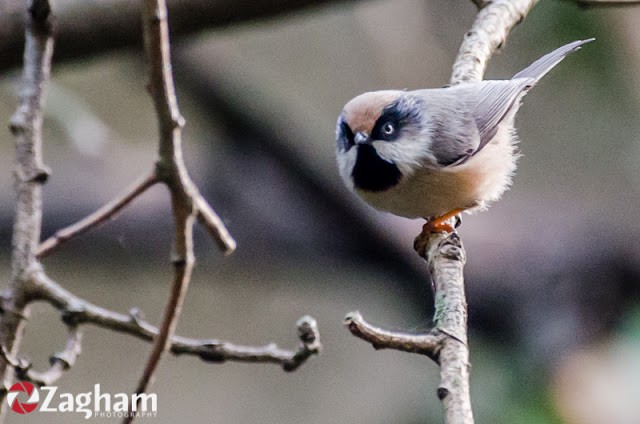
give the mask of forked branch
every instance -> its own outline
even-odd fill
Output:
[[[145,48],[149,60],[150,78],[149,86],[156,110],[160,130],[158,159],[149,173],[136,182],[121,195],[79,222],[61,230],[41,244],[42,187],[49,174],[42,160],[42,128],[45,93],[50,76],[50,67],[53,48],[53,20],[48,0],[31,0],[27,17],[23,80],[19,105],[10,125],[17,147],[16,187],[17,201],[13,239],[11,284],[0,296],[0,373],[3,377],[0,392],[0,422],[5,417],[7,392],[16,377],[42,385],[54,384],[75,362],[81,350],[80,326],[90,324],[131,335],[155,343],[136,392],[141,393],[149,387],[163,353],[170,349],[174,354],[194,355],[207,362],[241,361],[278,364],[286,371],[293,371],[321,350],[320,337],[315,319],[305,316],[296,323],[300,347],[292,351],[282,349],[273,344],[261,347],[241,346],[226,341],[195,339],[175,336],[174,332],[191,275],[194,261],[192,228],[196,219],[203,225],[224,252],[229,253],[235,249],[235,242],[216,213],[202,196],[190,178],[182,157],[181,132],[184,121],[178,109],[171,70],[166,5],[164,0],[143,0],[143,13]],[[139,312],[133,310],[127,315],[107,310],[74,295],[48,277],[38,259],[51,253],[69,240],[93,229],[112,218],[150,187],[159,182],[165,183],[171,195],[174,226],[173,284],[160,327],[156,328],[144,320]],[[18,351],[30,303],[43,300],[58,309],[69,332],[64,350],[52,356],[50,368],[37,372]]]

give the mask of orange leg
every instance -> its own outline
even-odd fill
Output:
[[[422,230],[434,233],[439,233],[446,232],[451,233],[455,231],[455,229],[452,225],[447,222],[452,218],[462,213],[466,208],[457,208],[441,216],[429,220],[425,223]]]

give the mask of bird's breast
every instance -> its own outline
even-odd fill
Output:
[[[402,174],[396,165],[381,158],[378,154],[373,146],[369,144],[365,144],[357,147],[358,148],[356,160],[352,173],[353,182],[356,189],[363,190],[369,192],[382,192],[390,189],[398,184],[402,178]]]
[[[486,205],[498,199],[510,184],[517,157],[514,153],[514,139],[511,132],[503,130],[484,148],[462,165],[439,168],[420,167],[410,175],[404,175],[397,183],[378,190],[368,190],[356,184],[356,190],[361,197],[375,208],[408,218],[423,218],[440,216],[458,208],[473,208]]]

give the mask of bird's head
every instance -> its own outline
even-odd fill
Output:
[[[346,104],[337,122],[336,135],[336,151],[339,169],[341,175],[348,187],[366,191],[377,192],[386,190],[394,186],[420,166],[424,159],[429,153],[429,144],[428,129],[423,116],[423,103],[420,98],[407,91],[383,91],[369,92],[356,97]]]

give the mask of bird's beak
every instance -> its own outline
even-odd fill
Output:
[[[365,133],[360,131],[355,134],[354,139],[355,144],[358,145],[369,144],[371,141],[370,136]]]

